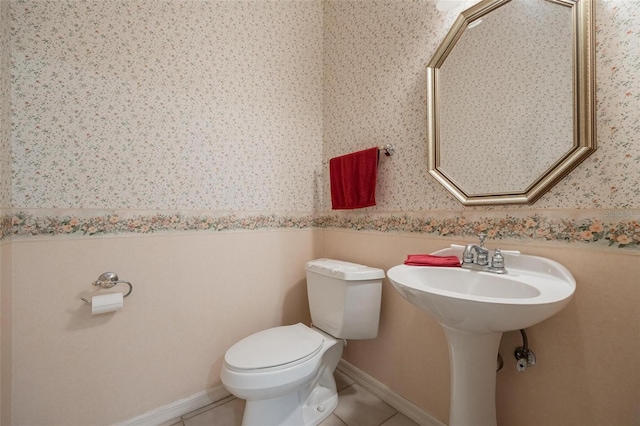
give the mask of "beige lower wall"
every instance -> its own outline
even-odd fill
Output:
[[[277,230],[237,232],[77,238],[17,239],[2,246],[2,376],[2,425],[107,424],[131,418],[219,384],[219,372],[225,350],[234,342],[255,331],[280,324],[309,321],[304,275],[304,262],[320,256],[333,257],[387,269],[402,262],[408,253],[428,253],[449,245],[453,240],[412,235],[341,230]],[[504,334],[501,350],[507,365],[498,375],[497,404],[500,425],[639,425],[640,373],[635,367],[640,349],[640,283],[640,254],[586,248],[578,246],[549,246],[521,243],[503,246],[553,258],[568,267],[578,280],[578,290],[572,303],[560,314],[528,330],[530,345],[538,356],[539,364],[522,374],[516,372],[511,353],[520,343],[519,333]],[[368,341],[349,341],[344,358],[443,421],[448,420],[449,392],[449,363],[445,338],[439,325],[405,300],[385,280],[379,338]],[[92,295],[91,282],[104,271],[114,271],[135,286],[122,312],[93,317],[79,297]],[[13,421],[7,420],[8,407],[13,409]]]
[[[11,425],[12,380],[12,291],[11,284],[12,262],[12,246],[10,240],[5,240],[0,245],[0,425]]]
[[[519,332],[506,333],[503,337],[500,351],[505,360],[505,368],[498,373],[497,392],[498,424],[528,426],[640,425],[640,371],[637,367],[640,344],[640,253],[587,248],[577,245],[547,245],[519,243],[515,244],[501,244],[503,249],[518,249],[524,253],[548,257],[565,265],[578,281],[575,298],[561,313],[527,330],[530,346],[538,356],[538,364],[524,373],[516,372],[513,350],[522,343]],[[345,351],[344,358],[416,404],[446,422],[449,408],[449,364],[446,341],[439,325],[400,296],[386,279],[383,292],[380,334],[377,339],[369,341],[351,341]],[[458,241],[447,239],[401,234],[331,230],[324,230],[322,255],[387,269],[403,262],[409,253],[429,253]]]
[[[220,384],[219,374],[225,350],[246,335],[275,325],[309,321],[304,268],[305,261],[319,257],[321,230],[275,230],[263,231],[169,235],[13,240],[13,425],[89,425],[109,424],[131,418]],[[95,289],[90,284],[104,271],[114,271],[133,284],[133,291],[121,312],[94,316],[80,298],[90,296]]]
[[[3,364],[3,359],[5,359],[5,355],[4,342],[3,338],[5,329],[4,321],[2,321],[2,313],[4,310],[2,309],[3,295],[3,290],[2,269],[3,271],[2,258],[3,244],[4,243],[0,242],[0,425],[5,423],[2,422],[3,417],[3,413],[4,399],[5,395],[3,383],[3,375],[4,371]]]

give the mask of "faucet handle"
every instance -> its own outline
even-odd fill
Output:
[[[496,248],[494,251],[494,254],[492,258],[492,262],[491,266],[496,269],[504,269],[505,264],[504,263],[504,257],[502,256],[502,252],[500,248]]]
[[[478,233],[477,235],[479,239],[481,248],[482,247],[484,247],[484,242],[486,238],[487,234],[485,233]]]
[[[485,266],[489,265],[488,252],[487,250],[478,250],[476,258],[476,263],[481,266]]]

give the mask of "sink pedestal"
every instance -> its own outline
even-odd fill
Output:
[[[497,356],[502,333],[477,333],[459,330],[443,325],[449,348],[451,375],[451,393],[449,426],[497,426],[495,396]]]

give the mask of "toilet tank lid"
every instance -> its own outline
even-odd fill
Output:
[[[323,258],[310,261],[306,263],[306,270],[312,272],[344,280],[350,281],[371,280],[385,278],[384,270],[359,264],[343,261]]]

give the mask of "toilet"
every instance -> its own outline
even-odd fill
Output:
[[[221,373],[222,383],[234,396],[246,400],[242,426],[315,426],[330,415],[337,405],[338,399],[335,380],[333,374],[340,359],[347,339],[372,339],[378,336],[382,281],[385,275],[383,270],[353,263],[329,259],[316,259],[306,264],[308,298],[312,322],[310,327],[301,323],[277,327],[258,332],[243,339],[234,345],[226,352]]]

